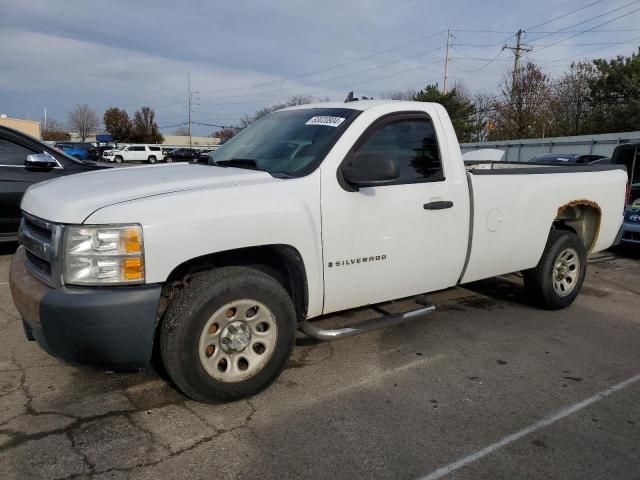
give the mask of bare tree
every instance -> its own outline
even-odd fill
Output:
[[[597,76],[596,67],[591,63],[585,62],[571,63],[570,70],[552,84],[551,112],[553,123],[551,127],[551,133],[555,135],[577,135],[585,133],[585,125],[591,112],[590,91],[590,84]]]
[[[43,120],[41,123],[44,127],[42,130],[42,140],[47,141],[67,141],[71,139],[70,135],[62,123],[54,119],[49,118],[45,124]]]
[[[245,127],[251,124],[270,113],[277,110],[291,106],[302,105],[318,102],[329,101],[328,97],[319,99],[312,96],[299,95],[293,97],[282,103],[272,105],[259,110],[252,115],[243,115],[240,119],[240,126]]]
[[[69,127],[77,132],[80,136],[83,142],[91,134],[96,132],[100,125],[100,121],[97,113],[86,104],[78,105],[69,113]]]
[[[495,101],[493,96],[486,94],[476,94],[472,100],[474,107],[472,122],[473,127],[471,133],[472,141],[477,142],[486,141],[493,126],[490,122],[491,113],[492,113],[495,107]]]
[[[410,101],[414,100],[418,93],[415,89],[411,89],[401,90],[391,90],[383,92],[380,97],[384,99],[397,100]]]
[[[496,128],[490,132],[490,139],[505,139],[534,138],[544,136],[547,122],[549,124],[549,116],[551,93],[549,77],[535,64],[529,61],[514,78],[510,73],[505,75],[501,85],[501,97],[496,103],[496,107],[492,117],[492,122]]]
[[[228,140],[237,134],[241,130],[233,127],[226,127],[214,132],[211,137],[220,139],[222,143]]]

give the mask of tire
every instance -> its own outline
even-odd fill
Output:
[[[154,156],[149,156],[147,160],[149,164],[155,164],[156,162],[156,157]]]
[[[114,159],[115,163],[122,163],[123,159],[122,156],[116,156]]]
[[[184,394],[197,401],[209,402],[233,400],[253,395],[270,385],[282,371],[293,348],[296,329],[296,315],[292,300],[282,285],[272,277],[256,269],[241,267],[224,267],[196,276],[176,297],[169,306],[161,324],[160,345],[162,361],[171,379]]]
[[[565,308],[573,302],[581,290],[586,275],[587,257],[585,248],[581,240],[575,233],[563,230],[553,229],[550,233],[543,255],[536,267],[524,272],[524,284],[527,292],[536,306],[546,309],[553,310]]]
[[[172,161],[173,161],[171,157],[165,157],[165,162],[168,163],[172,163]]]

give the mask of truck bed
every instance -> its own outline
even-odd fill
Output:
[[[624,187],[627,177],[625,169],[615,165],[550,166],[508,162],[479,162],[473,165],[466,165],[471,202],[470,245],[466,266],[461,277],[461,284],[493,276],[535,267],[542,254],[552,223],[562,209],[569,205],[584,204],[598,210],[600,214],[594,243],[586,248],[592,253],[608,248],[613,243],[624,212],[621,208],[624,204]]]

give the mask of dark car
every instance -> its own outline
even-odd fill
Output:
[[[624,165],[626,169],[628,177],[627,194],[624,221],[622,232],[621,243],[628,244],[640,245],[640,161],[638,160],[640,153],[640,142],[635,143],[621,144],[615,148],[611,158],[612,163],[618,165]]]
[[[191,148],[178,148],[171,151],[165,156],[165,162],[182,161],[197,161],[199,157],[199,151]]]
[[[595,162],[602,163],[608,158],[602,155],[588,154],[563,154],[558,153],[554,154],[546,154],[535,157],[529,160],[529,163],[552,165],[560,165],[573,164],[580,165],[591,164]]]
[[[91,146],[88,150],[88,158],[91,160],[98,161],[102,159],[102,154],[103,156],[104,151],[113,149],[115,147],[111,146],[106,146],[103,145],[99,146]]]
[[[620,240],[622,244],[629,244],[640,245],[640,183],[630,185],[629,192],[628,203],[625,212],[622,236]]]
[[[209,159],[209,155],[215,150],[211,149],[207,149],[205,150],[201,150],[198,152],[199,154],[197,161],[200,163],[208,163]]]
[[[57,149],[53,148],[34,138],[10,128],[0,126],[0,242],[17,240],[17,235],[21,216],[20,203],[25,190],[32,184],[66,175],[98,169],[106,167],[73,158]]]

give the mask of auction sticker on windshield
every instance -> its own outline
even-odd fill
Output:
[[[305,125],[320,125],[325,126],[338,127],[345,119],[345,118],[334,116],[314,116],[305,123]]]

